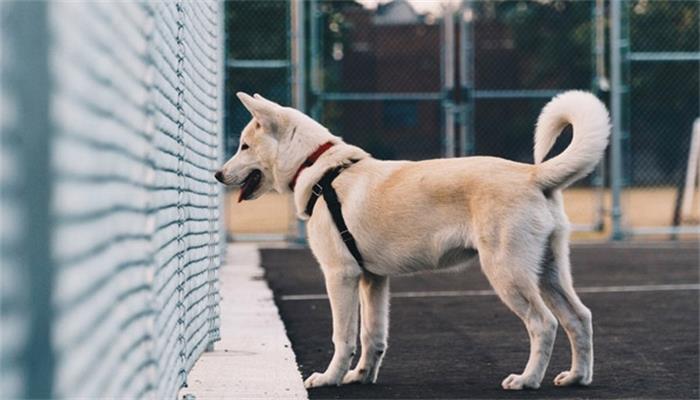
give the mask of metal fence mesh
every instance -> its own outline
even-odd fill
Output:
[[[271,100],[286,104],[290,103],[290,77],[291,71],[289,25],[289,1],[277,0],[258,0],[246,2],[226,2],[224,6],[227,35],[225,45],[227,74],[225,83],[226,103],[225,129],[226,133],[225,153],[228,158],[233,155],[238,146],[238,138],[241,131],[250,119],[250,115],[234,95],[238,90],[250,93],[261,93]]]
[[[604,0],[502,1],[454,0],[440,3],[411,0],[374,1],[370,0],[348,1],[310,0],[302,3],[304,27],[295,29],[289,2],[229,2],[226,10],[233,34],[228,41],[229,71],[237,71],[227,83],[230,93],[240,90],[257,92],[289,105],[289,91],[306,93],[306,111],[336,134],[383,159],[418,159],[462,155],[490,155],[532,163],[532,131],[541,107],[554,95],[568,89],[591,90],[611,107],[621,97],[620,117],[623,123],[614,130],[621,136],[621,153],[611,151],[593,174],[565,192],[566,207],[576,230],[590,232],[587,238],[612,236],[617,240],[627,234],[700,232],[697,189],[693,200],[694,218],[677,218],[687,171],[693,122],[700,114],[700,67],[699,1]],[[234,97],[228,101],[231,118],[227,126],[228,154],[234,151],[240,129],[249,117]],[[303,44],[306,62],[291,63],[286,42],[294,49]],[[290,70],[306,72],[305,86],[290,78]],[[555,145],[555,152],[563,149],[571,138],[570,128]],[[621,83],[612,83],[615,66],[621,65]],[[621,20],[612,14],[616,4],[623,10]],[[621,37],[613,37],[613,26],[621,26]],[[620,203],[620,186],[624,192]]]
[[[473,51],[473,85],[474,104],[473,149],[476,154],[493,155],[532,164],[532,130],[537,117],[544,104],[556,93],[569,89],[590,89],[593,76],[592,38],[593,10],[594,1],[579,1],[575,2],[558,2],[552,4],[532,2],[475,2],[471,8]]]
[[[555,2],[502,1],[498,2],[467,1],[453,2],[454,6],[418,11],[416,2],[398,0],[381,4],[374,8],[355,2],[316,1],[310,4],[311,24],[317,24],[316,34],[310,38],[312,64],[310,80],[320,82],[310,90],[315,93],[315,116],[348,141],[361,146],[377,157],[385,159],[421,159],[459,155],[490,155],[528,163],[532,162],[532,131],[540,110],[553,95],[568,89],[592,89],[595,76],[594,28],[595,1]],[[595,175],[578,185],[587,188],[577,192],[575,208],[580,212],[574,218],[577,228],[588,230],[599,229],[602,224],[602,176]]]
[[[23,146],[19,116],[20,100],[15,92],[9,89],[8,82],[15,82],[18,66],[13,61],[12,55],[16,54],[16,42],[9,39],[12,25],[10,19],[13,15],[4,7],[0,7],[0,47],[3,53],[0,62],[0,105],[0,213],[0,387],[4,396],[8,398],[19,398],[24,392],[23,383],[27,375],[22,367],[23,351],[27,345],[30,324],[29,313],[29,292],[22,290],[27,284],[27,272],[24,267],[23,246],[24,234],[21,221],[26,209],[22,202],[24,196],[22,182],[25,177],[22,166],[21,151]]]
[[[610,1],[463,1],[419,11],[419,2],[397,0],[383,3],[316,1],[310,2],[310,21],[318,27],[310,38],[312,104],[310,110],[335,133],[369,150],[376,157],[394,159],[421,159],[462,154],[497,156],[523,162],[532,162],[532,128],[543,105],[554,95],[568,89],[592,90],[606,101],[609,95],[608,50],[619,43],[612,40],[608,30]],[[700,114],[698,72],[700,30],[698,1],[657,2],[644,0],[625,0],[623,28],[623,79],[625,95],[622,164],[626,188],[625,220],[627,233],[645,233],[643,226],[664,226],[663,232],[672,232],[686,169],[693,121]],[[567,207],[578,229],[589,230],[605,229],[605,209],[609,207],[604,185],[609,178],[603,166],[567,194]],[[556,146],[559,151],[564,148],[571,135],[568,131]]]
[[[682,221],[679,214],[685,176],[688,166],[689,152],[693,123],[700,115],[700,3],[692,0],[688,1],[659,2],[636,0],[623,2],[622,7],[624,26],[621,39],[627,41],[623,54],[623,83],[626,93],[623,125],[625,129],[623,169],[626,188],[623,205],[624,222],[630,231],[654,233],[655,228],[678,224],[692,225],[694,221]],[[641,214],[652,214],[656,217],[640,222]],[[698,206],[696,201],[694,217],[698,218]]]
[[[467,153],[500,156],[521,161],[532,161],[532,128],[541,107],[556,93],[571,88],[589,88],[593,77],[592,34],[593,1],[541,3],[535,2],[469,2],[469,15],[460,15],[448,25],[444,10],[436,8],[430,13],[422,14],[413,9],[414,2],[394,1],[370,9],[358,3],[323,1],[316,4],[316,23],[320,25],[318,36],[310,39],[318,43],[320,88],[318,95],[323,111],[319,117],[338,133],[365,147],[378,157],[420,159],[440,156],[446,154],[442,106],[455,100],[455,70],[467,68],[462,97],[473,96],[473,117]],[[448,27],[454,33],[465,22],[469,22],[470,42],[463,47],[453,39],[446,39]],[[457,52],[448,58],[446,52]]]
[[[50,88],[42,93],[23,93],[6,78],[3,60],[3,156],[10,155],[3,163],[2,283],[14,284],[16,292],[3,290],[2,393],[11,397],[28,397],[38,375],[21,376],[40,349],[22,345],[22,328],[34,329],[12,318],[16,314],[4,307],[22,304],[23,282],[13,278],[13,252],[13,229],[25,226],[11,217],[23,214],[14,207],[33,195],[31,191],[14,194],[13,183],[25,178],[13,165],[14,133],[23,134],[21,125],[5,116],[5,99],[17,95],[48,101],[49,130],[40,134],[51,152],[47,171],[50,192],[45,229],[49,237],[48,256],[52,273],[50,309],[30,308],[25,312],[50,321],[50,350],[54,362],[46,378],[53,382],[43,396],[66,397],[174,398],[193,364],[209,344],[218,339],[218,269],[221,263],[220,190],[212,176],[221,161],[220,84],[221,42],[218,2],[112,2],[36,3],[31,6],[45,12],[49,48],[46,67]],[[14,31],[2,32],[21,46],[30,46]],[[12,2],[2,6],[4,15],[25,6]],[[4,330],[5,319],[15,324],[16,330]]]
[[[441,105],[445,95],[443,91],[442,32],[439,20],[419,15],[406,14],[407,3],[380,5],[375,11],[353,2],[320,1],[313,3],[310,11],[316,34],[311,40],[312,65],[311,82],[317,82],[312,100],[316,100],[315,115],[335,133],[349,142],[364,148],[376,157],[386,159],[420,159],[440,157],[443,153],[443,118]]]

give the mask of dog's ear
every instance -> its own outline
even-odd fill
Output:
[[[257,93],[256,93],[252,96],[257,100],[262,101],[273,107],[277,107],[282,108],[282,106],[275,102],[268,99]]]
[[[264,98],[256,94],[254,98],[243,92],[237,92],[236,94],[246,108],[258,122],[262,125],[266,132],[276,135],[281,116],[280,112],[282,108],[277,104]]]
[[[263,117],[267,114],[273,113],[276,111],[274,106],[269,101],[265,101],[259,98],[255,98],[243,92],[237,92],[236,94],[242,103],[246,108],[255,118],[259,118]]]

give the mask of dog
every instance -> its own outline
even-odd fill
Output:
[[[593,375],[592,313],[574,292],[569,261],[569,223],[563,207],[562,190],[591,171],[604,154],[610,132],[609,116],[606,107],[591,93],[570,90],[553,98],[541,111],[534,134],[534,165],[482,156],[416,161],[381,161],[329,132],[326,128],[298,110],[282,106],[258,95],[236,94],[253,117],[242,132],[238,151],[214,176],[225,185],[240,186],[239,201],[252,200],[271,190],[283,193],[293,192],[298,217],[308,221],[308,243],[322,270],[332,311],[334,354],[325,372],[312,374],[304,382],[306,388],[354,383],[374,383],[387,348],[389,307],[389,275],[463,266],[478,258],[483,272],[503,303],[523,321],[530,338],[530,354],[524,372],[507,376],[500,385],[506,390],[535,389],[541,385],[551,354],[559,323],[566,332],[572,348],[571,368],[555,376],[555,386],[590,385]],[[562,153],[544,161],[565,126],[573,125],[573,139]],[[350,369],[359,329],[361,353],[355,369]],[[333,201],[326,196],[330,191],[335,196]],[[320,194],[324,180],[326,193]]]

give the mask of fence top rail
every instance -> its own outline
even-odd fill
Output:
[[[571,89],[547,89],[521,90],[517,89],[513,90],[503,89],[504,90],[499,89],[495,90],[474,90],[473,97],[477,99],[496,99],[541,98],[550,98],[567,90],[573,90]]]
[[[265,68],[288,68],[291,64],[289,60],[285,59],[252,60],[250,59],[233,59],[229,58],[226,62],[226,66],[232,68],[249,68],[253,69],[258,68],[264,69]]]
[[[402,100],[431,100],[429,101],[441,100],[445,98],[445,92],[423,92],[405,93],[383,92],[322,92],[317,95],[321,100],[330,101],[361,101]],[[472,90],[472,96],[476,99],[489,99],[550,98],[569,89],[563,89],[521,90],[516,89],[476,90]]]
[[[627,54],[627,59],[631,61],[663,62],[672,61],[700,61],[700,52],[631,52]]]
[[[444,93],[440,92],[425,92],[403,93],[379,92],[369,92],[365,93],[353,92],[348,92],[344,93],[338,92],[323,92],[318,95],[321,100],[332,101],[365,101],[372,100],[376,101],[387,100],[433,100],[431,101],[442,100],[444,97]]]

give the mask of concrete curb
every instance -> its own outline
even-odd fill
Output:
[[[188,375],[188,387],[181,390],[179,398],[198,399],[308,399],[297,363],[270,289],[264,279],[257,246],[253,244],[232,244],[228,246],[227,261],[220,271],[221,287],[221,340],[215,344],[214,351],[204,353]]]

